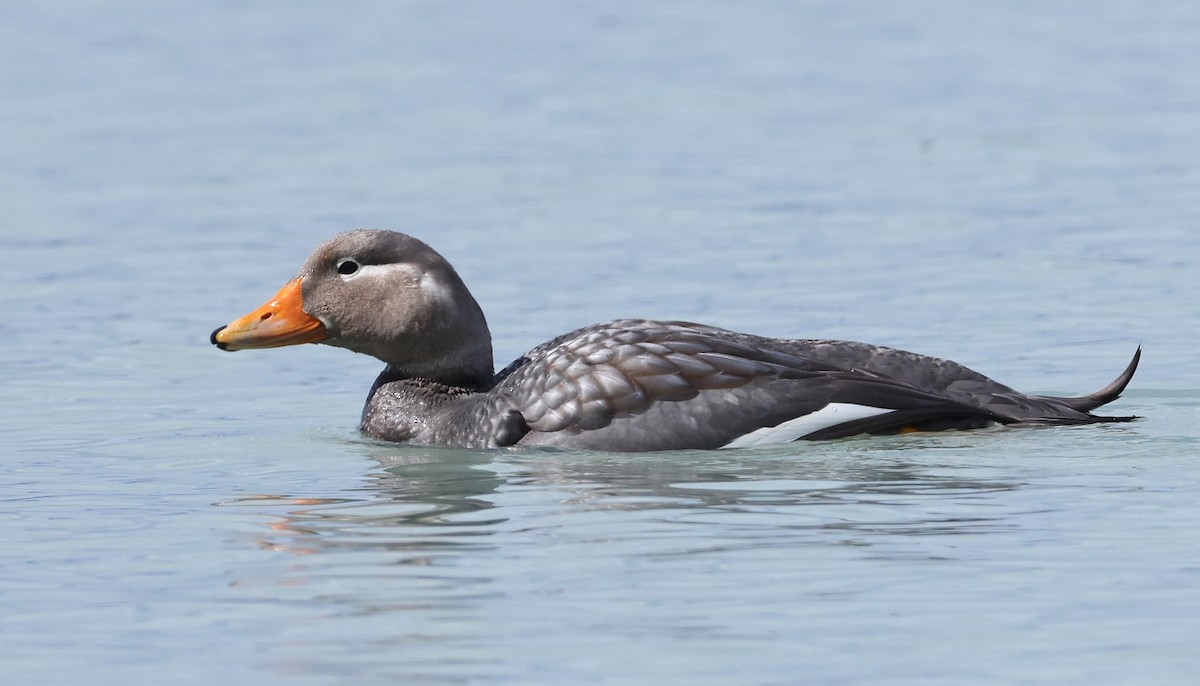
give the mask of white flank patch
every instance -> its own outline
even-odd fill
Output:
[[[742,448],[791,442],[826,428],[853,421],[891,412],[891,409],[845,403],[831,403],[815,412],[792,419],[773,427],[762,427],[735,439],[721,448],[723,449]]]

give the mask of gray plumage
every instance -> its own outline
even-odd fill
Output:
[[[319,247],[301,270],[304,311],[325,325],[325,343],[371,354],[389,364],[372,388],[362,415],[361,431],[382,440],[477,448],[521,445],[625,451],[720,448],[758,430],[795,424],[803,439],[829,439],[857,434],[981,427],[991,424],[1076,424],[1132,420],[1093,415],[1090,411],[1117,398],[1136,371],[1140,349],[1118,379],[1096,393],[1076,398],[1027,396],[952,361],[864,343],[826,340],[789,340],[754,336],[698,324],[628,319],[585,327],[542,344],[492,376],[490,335],[481,310],[452,267],[437,253],[413,237],[386,231],[357,231],[339,235]],[[807,427],[799,421],[832,406],[867,410]],[[230,350],[245,346],[219,328],[212,340]],[[348,258],[358,265],[379,267],[348,277],[338,271]]]

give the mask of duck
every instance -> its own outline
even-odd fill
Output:
[[[210,342],[225,352],[310,343],[334,346],[375,357],[386,365],[369,391],[358,428],[364,435],[380,441],[461,448],[545,447],[623,452],[737,448],[875,434],[896,434],[1005,425],[1071,425],[1130,421],[1138,417],[1094,415],[1091,411],[1117,399],[1133,377],[1142,354],[1140,345],[1124,371],[1103,389],[1081,397],[1028,396],[953,361],[867,343],[821,339],[788,339],[751,335],[693,322],[622,319],[585,326],[535,347],[496,373],[490,333],[483,311],[451,263],[421,240],[400,232],[362,229],[340,233],[318,246],[292,279],[261,307],[211,332]]]

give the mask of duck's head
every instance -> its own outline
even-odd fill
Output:
[[[320,342],[371,355],[387,363],[390,370],[407,377],[428,378],[458,385],[477,385],[490,380],[493,372],[490,334],[482,311],[452,266],[432,248],[408,235],[384,230],[357,230],[339,234],[318,247],[300,269],[299,273],[262,307],[212,332],[211,342],[226,351]]]

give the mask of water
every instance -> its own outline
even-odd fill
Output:
[[[988,7],[938,3],[611,3],[589,7],[534,3],[204,3],[80,2],[9,3],[0,8],[0,252],[2,499],[0,670],[4,683],[442,684],[1189,683],[1200,668],[1200,466],[1200,374],[1196,362],[1200,130],[1200,10],[1190,3],[1020,2]],[[432,450],[370,443],[353,431],[375,361],[319,347],[223,355],[207,343],[208,332],[272,295],[320,239],[358,225],[410,230],[451,258],[488,312],[501,364],[558,332],[619,315],[686,318],[769,335],[854,338],[955,358],[1028,392],[1083,393],[1105,385],[1143,343],[1144,366],[1113,412],[1144,415],[1137,424],[869,438],[750,451],[637,455]]]

